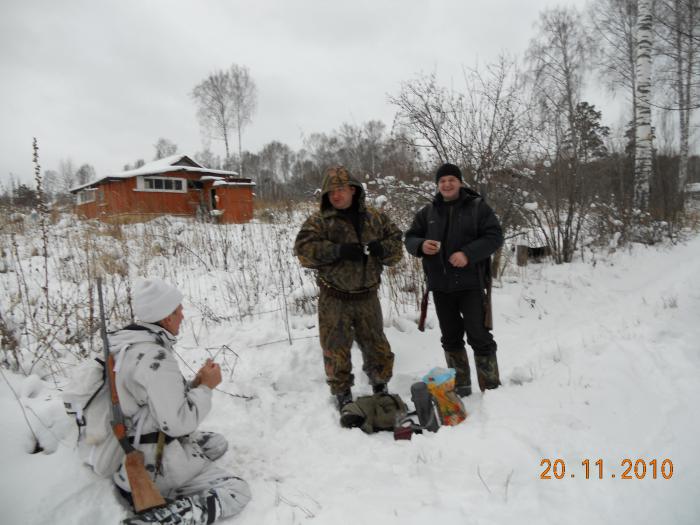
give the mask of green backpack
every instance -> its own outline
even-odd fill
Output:
[[[398,394],[379,393],[374,395],[360,396],[354,401],[347,404],[342,408],[340,422],[342,427],[349,428],[359,427],[366,433],[370,434],[379,431],[393,431],[406,416],[408,408]]]

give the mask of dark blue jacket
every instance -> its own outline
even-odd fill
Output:
[[[427,205],[417,213],[410,228],[406,233],[405,245],[409,253],[422,259],[423,267],[427,277],[428,290],[450,292],[478,289],[483,286],[479,274],[479,266],[489,260],[490,256],[503,245],[503,236],[500,224],[494,212],[475,191],[461,187],[459,199],[453,205],[447,205],[439,192],[431,204]],[[427,239],[442,241],[441,248],[437,254],[428,256],[422,252],[422,244]],[[448,262],[449,256],[458,251],[462,251],[468,258],[468,265],[463,268],[454,267]]]

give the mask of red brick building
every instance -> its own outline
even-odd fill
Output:
[[[249,221],[253,215],[253,190],[255,185],[250,178],[239,177],[236,172],[205,168],[186,155],[175,155],[148,163],[139,168],[104,177],[70,190],[76,197],[75,212],[83,218],[95,218],[110,222],[127,222],[145,220],[162,215],[191,216],[209,216],[223,223],[239,223]]]

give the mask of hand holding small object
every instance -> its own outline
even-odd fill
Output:
[[[213,389],[221,383],[222,379],[220,366],[209,358],[197,373],[192,383],[193,388],[202,384],[212,389]]]
[[[432,255],[437,254],[440,250],[440,241],[432,240],[428,239],[423,242],[421,248],[425,255]]]

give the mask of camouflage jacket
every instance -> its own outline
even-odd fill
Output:
[[[320,210],[309,217],[302,226],[296,238],[294,251],[303,267],[316,269],[319,283],[344,292],[359,292],[378,288],[383,267],[393,265],[400,261],[403,255],[402,233],[383,212],[365,205],[364,192],[362,185],[343,170],[343,183],[356,187],[353,206],[356,206],[359,217],[359,238],[354,226],[345,213],[335,209],[330,202],[327,194],[333,186],[333,180],[325,177],[322,192]],[[339,259],[339,248],[342,243],[360,243],[366,245],[373,241],[380,241],[384,252],[383,257],[379,258],[366,254],[361,261],[354,261]]]
[[[109,335],[110,346],[121,350],[115,381],[121,408],[128,422],[128,435],[135,436],[161,431],[175,439],[166,444],[162,456],[162,473],[155,478],[156,485],[165,497],[170,497],[170,491],[185,484],[200,474],[209,462],[202,454],[198,446],[185,437],[195,431],[210,411],[212,402],[212,391],[205,384],[192,389],[180,371],[174,352],[175,337],[159,325],[139,322],[140,330],[130,326]],[[156,465],[157,443],[141,443],[134,446],[143,453],[145,463],[149,469]],[[124,461],[113,477],[114,482],[125,491],[130,491]]]

